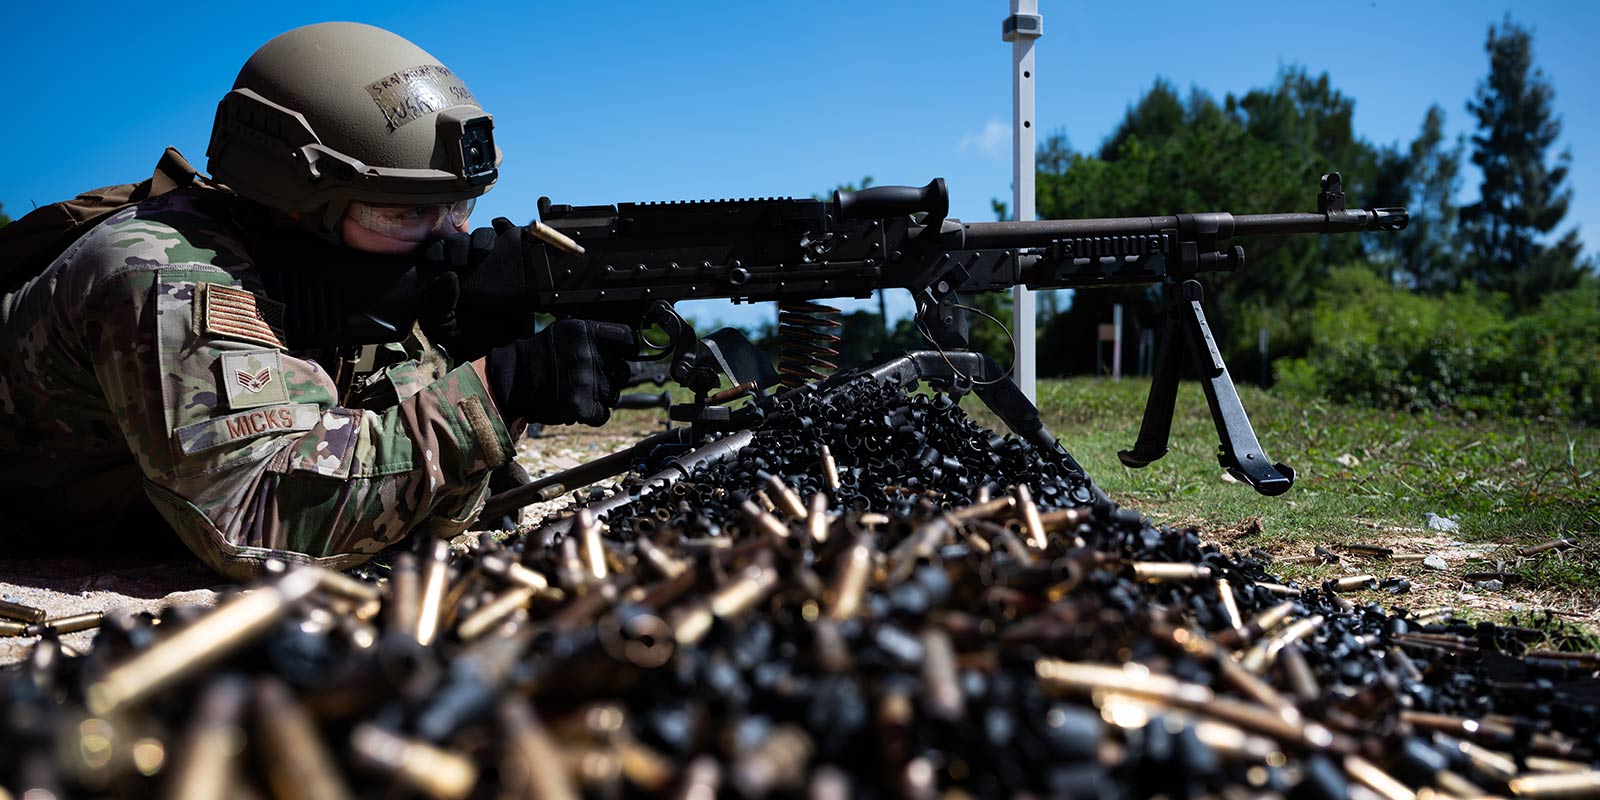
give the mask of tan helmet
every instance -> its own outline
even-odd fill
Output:
[[[241,69],[232,89],[219,104],[207,154],[212,175],[237,193],[271,208],[293,213],[320,212],[322,231],[334,232],[350,201],[412,205],[447,204],[483,195],[497,179],[501,153],[493,142],[492,121],[459,77],[422,49],[389,31],[363,24],[338,22],[300,27],[273,38],[254,53]]]

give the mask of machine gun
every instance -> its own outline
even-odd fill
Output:
[[[1139,438],[1120,458],[1128,467],[1143,467],[1166,454],[1183,352],[1187,351],[1200,375],[1221,442],[1218,455],[1222,467],[1263,494],[1279,495],[1292,485],[1293,470],[1268,460],[1254,434],[1202,309],[1201,273],[1236,270],[1245,266],[1245,249],[1231,241],[1249,237],[1401,230],[1409,218],[1404,208],[1347,209],[1338,172],[1323,176],[1316,212],[1239,215],[1220,212],[1122,218],[965,223],[948,217],[948,192],[942,178],[921,187],[891,186],[836,192],[831,201],[782,198],[576,206],[539,201],[539,221],[525,228],[528,269],[522,276],[495,276],[495,292],[470,306],[476,313],[511,313],[533,308],[548,314],[618,321],[665,332],[666,340],[645,343],[650,355],[670,360],[670,376],[697,393],[697,402],[673,409],[673,418],[709,428],[738,428],[751,423],[723,405],[705,402],[724,377],[762,397],[771,385],[819,378],[829,336],[816,330],[816,298],[869,297],[876,289],[908,289],[915,301],[917,326],[934,350],[894,357],[863,369],[883,377],[937,379],[976,393],[1014,432],[1041,447],[1059,447],[1039,419],[1039,412],[992,359],[969,352],[963,295],[1023,285],[1031,289],[1082,288],[1163,283],[1169,315]],[[701,340],[671,304],[701,298],[780,302],[780,333],[822,342],[809,353],[780,360],[781,376],[740,337],[721,332]],[[472,296],[470,275],[463,277],[464,296]]]

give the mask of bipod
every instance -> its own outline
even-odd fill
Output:
[[[1123,465],[1139,469],[1163,457],[1167,452],[1181,369],[1181,353],[1185,343],[1201,380],[1220,440],[1218,461],[1234,477],[1250,485],[1262,495],[1275,496],[1287,491],[1293,483],[1295,470],[1281,463],[1272,463],[1264,453],[1245,412],[1202,309],[1203,289],[1196,280],[1186,280],[1168,288],[1168,310],[1164,336],[1158,352],[1153,380],[1138,439],[1132,449],[1118,452]]]

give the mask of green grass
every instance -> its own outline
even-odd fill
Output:
[[[1296,484],[1282,497],[1262,497],[1243,484],[1224,481],[1215,455],[1218,440],[1200,384],[1186,381],[1180,389],[1169,454],[1142,470],[1124,468],[1115,454],[1135,441],[1150,383],[1144,380],[1042,380],[1039,403],[1045,423],[1097,482],[1118,502],[1143,510],[1165,523],[1195,525],[1209,532],[1235,533],[1233,546],[1309,554],[1312,543],[1327,546],[1394,539],[1398,529],[1421,529],[1427,511],[1456,519],[1462,529],[1446,538],[1496,544],[1489,557],[1515,560],[1515,549],[1563,535],[1579,540],[1579,547],[1560,558],[1541,557],[1523,560],[1515,569],[1531,588],[1571,591],[1585,597],[1600,597],[1600,562],[1596,532],[1600,530],[1600,430],[1561,422],[1530,420],[1470,420],[1454,416],[1416,415],[1351,407],[1240,386],[1240,395],[1267,456],[1297,470]],[[962,403],[980,421],[995,423],[974,397]],[[1347,453],[1360,460],[1351,468],[1334,460]]]

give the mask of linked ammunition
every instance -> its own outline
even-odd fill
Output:
[[[733,401],[759,390],[759,383],[755,381],[747,381],[709,395],[703,402],[707,405],[722,405]]]

